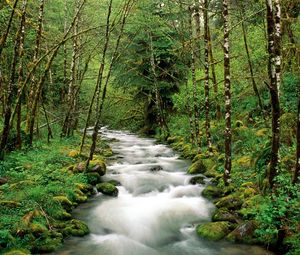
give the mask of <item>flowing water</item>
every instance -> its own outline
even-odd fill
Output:
[[[85,221],[91,230],[91,234],[82,238],[71,238],[66,241],[64,247],[54,254],[95,255],[213,255],[218,254],[227,255],[254,255],[271,254],[261,248],[254,246],[233,245],[221,242],[210,242],[197,237],[195,233],[196,224],[209,221],[214,208],[213,204],[200,195],[205,185],[190,185],[189,181],[191,177],[185,174],[190,162],[181,159],[167,146],[155,143],[155,140],[142,138],[129,133],[102,129],[102,135],[109,139],[117,139],[111,145],[115,154],[108,162],[108,173],[104,180],[116,180],[120,182],[119,195],[116,199],[99,194],[94,197],[87,203],[74,210],[75,217]]]

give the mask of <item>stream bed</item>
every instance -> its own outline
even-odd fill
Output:
[[[214,206],[211,202],[200,195],[206,185],[192,185],[188,183],[191,177],[185,174],[190,162],[182,159],[168,146],[156,143],[154,139],[141,138],[136,135],[121,131],[113,131],[102,129],[102,135],[108,139],[116,140],[110,144],[115,155],[108,160],[108,171],[105,180],[116,180],[122,184],[118,186],[119,196],[115,198],[98,194],[74,211],[74,216],[86,222],[90,229],[91,233],[83,238],[71,238],[66,240],[63,247],[53,254],[67,255],[69,254],[76,255],[177,255],[259,255],[272,254],[259,247],[231,244],[224,242],[212,242],[196,237],[195,228],[198,223],[210,221]]]

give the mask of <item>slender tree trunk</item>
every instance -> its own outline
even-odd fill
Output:
[[[9,33],[12,23],[16,8],[19,1],[20,0],[15,0],[13,5],[9,21],[7,25],[6,30],[3,36],[1,36],[0,45],[0,57],[1,57],[3,49],[4,49]]]
[[[36,34],[35,48],[33,58],[33,63],[36,63],[38,59],[40,51],[40,47],[42,38],[43,27],[44,11],[44,1],[46,0],[40,0],[39,12],[38,21],[38,26]],[[26,126],[26,132],[30,131],[29,130],[30,120],[30,116],[33,102],[34,98],[34,94],[36,90],[36,77],[34,73],[33,74],[31,80],[31,82],[29,92],[27,103],[27,107]]]
[[[100,103],[100,95],[102,82],[106,59],[106,55],[110,39],[110,33],[111,23],[110,19],[112,10],[112,4],[113,0],[110,0],[108,8],[108,12],[106,22],[106,29],[104,46],[102,54],[101,62],[100,63],[98,75],[95,89],[96,95],[95,94],[96,104],[96,119],[95,124],[93,129],[92,140],[92,144],[90,148],[89,158],[88,159],[86,163],[86,170],[88,167],[90,162],[93,158],[96,147],[97,142],[98,134],[100,127],[99,109]]]
[[[280,107],[279,94],[281,78],[281,42],[280,7],[279,0],[275,0],[275,9],[272,0],[266,0],[267,12],[267,20],[268,42],[269,61],[268,70],[270,82],[269,86],[271,99],[272,113],[272,139],[271,156],[270,167],[268,175],[270,187],[272,188],[274,185],[274,179],[278,172],[279,155],[280,137]]]
[[[7,89],[7,103],[6,101],[4,120],[1,139],[0,146],[0,160],[3,160],[4,158],[6,144],[9,136],[10,130],[11,127],[10,122],[12,111],[13,100],[14,94],[15,78],[17,66],[18,58],[19,60],[20,50],[20,45],[21,25],[20,28],[16,36],[15,41],[14,49],[13,58],[10,71],[10,77]]]
[[[264,110],[263,105],[260,94],[259,93],[257,85],[255,80],[254,75],[253,67],[250,54],[248,43],[247,34],[244,21],[241,22],[241,23],[243,34],[243,39],[246,53],[251,79],[253,89],[258,101],[258,104],[261,111],[261,114],[264,115]],[[243,15],[241,12],[241,19]]]
[[[205,51],[205,59],[204,63],[205,67],[205,112],[206,120],[205,124],[206,128],[206,135],[208,150],[211,155],[212,151],[212,145],[210,127],[210,100],[209,95],[210,91],[209,86],[209,32],[208,7],[208,0],[204,0],[204,31]]]
[[[64,58],[64,68],[63,72],[64,76],[63,81],[63,87],[61,91],[61,99],[63,103],[65,99],[65,92],[67,85],[67,50],[67,43],[65,43],[63,48]],[[68,7],[67,0],[65,0],[64,3],[64,34],[66,34],[67,30],[67,25],[68,17],[67,12],[68,14]]]
[[[224,175],[223,177],[225,186],[230,184],[232,159],[231,145],[232,140],[231,121],[231,113],[232,115],[231,106],[231,85],[230,62],[230,54],[229,47],[230,49],[229,36],[229,19],[228,4],[228,0],[223,0],[223,8],[224,30],[224,76],[225,98],[225,152],[225,156]]]
[[[208,37],[209,55],[209,63],[211,68],[212,78],[213,85],[215,98],[216,112],[216,119],[219,120],[221,119],[221,108],[218,99],[218,84],[215,69],[215,61],[213,55],[213,50],[211,36],[210,29],[208,26]]]
[[[23,63],[24,49],[25,33],[26,13],[27,4],[27,0],[23,0],[22,8],[22,12],[20,30],[20,35],[19,54],[19,61],[18,80],[18,94],[20,90],[22,85],[23,75]],[[22,147],[21,130],[21,115],[22,105],[20,101],[17,106],[17,116],[16,135],[16,139],[17,141],[16,148],[20,149]]]
[[[194,128],[194,132],[195,144],[198,148],[199,153],[200,152],[201,144],[200,145],[199,128],[199,115],[197,95],[197,90],[196,71],[196,67],[195,48],[195,39],[193,35],[193,28],[192,19],[193,11],[190,7],[189,24],[189,28],[191,36],[191,68],[192,80],[193,92],[192,97],[194,114],[193,118]]]

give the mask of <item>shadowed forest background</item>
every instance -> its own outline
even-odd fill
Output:
[[[0,253],[13,254],[28,254],[54,251],[67,236],[82,236],[88,233],[88,228],[83,222],[72,219],[70,212],[76,205],[85,202],[93,192],[92,186],[99,184],[106,170],[105,159],[113,154],[107,141],[101,139],[100,128],[106,126],[115,130],[128,130],[146,137],[153,137],[162,143],[167,143],[185,158],[193,161],[188,174],[203,174],[213,180],[207,196],[217,202],[223,201],[222,222],[234,222],[230,227],[233,231],[242,222],[251,224],[249,236],[227,235],[227,241],[262,245],[281,254],[300,254],[300,75],[300,0],[222,0],[168,0],[164,1],[144,0],[50,0],[2,0],[0,5]],[[224,219],[224,210],[238,219]],[[224,202],[240,204],[232,209]],[[207,238],[205,231],[198,230],[199,235]]]

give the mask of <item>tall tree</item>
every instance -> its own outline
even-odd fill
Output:
[[[208,0],[204,0],[203,17],[204,15],[204,31],[205,51],[205,56],[204,60],[205,70],[205,112],[205,118],[206,136],[208,149],[209,153],[212,153],[212,143],[211,139],[210,122],[210,100],[209,75],[210,71],[209,64],[209,51],[210,47],[209,36],[209,27],[208,6]]]
[[[272,137],[271,156],[269,174],[268,178],[271,189],[274,184],[274,179],[278,172],[279,155],[280,137],[280,106],[279,95],[281,80],[281,11],[280,4],[279,0],[266,0],[267,14],[268,47],[269,58],[268,71],[269,79],[270,81],[269,88],[271,100],[272,114]]]
[[[230,62],[230,53],[229,30],[229,21],[228,0],[223,0],[223,9],[224,31],[224,76],[225,98],[225,156],[224,175],[223,177],[225,185],[229,185],[231,176],[231,170],[232,162],[231,153],[232,155],[231,148],[232,139],[231,120],[231,112],[232,114],[231,105],[231,85]]]

